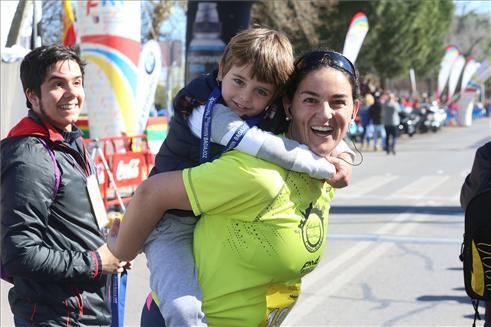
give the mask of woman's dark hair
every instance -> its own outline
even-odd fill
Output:
[[[319,49],[310,51],[304,54],[298,59],[296,61],[294,65],[294,70],[289,79],[285,87],[285,94],[291,101],[298,86],[307,74],[320,68],[325,67],[329,67],[340,71],[347,76],[352,88],[352,96],[354,101],[360,98],[360,90],[358,73],[352,63],[343,55],[334,51],[326,49]]]
[[[41,94],[40,88],[46,77],[46,74],[50,67],[60,61],[73,60],[79,65],[82,75],[82,83],[84,78],[84,68],[86,64],[73,48],[60,45],[51,45],[49,46],[43,46],[36,48],[26,55],[21,63],[20,72],[20,77],[22,82],[24,93],[27,89],[31,89],[39,98]],[[32,105],[26,97],[26,104],[28,108],[32,108]]]

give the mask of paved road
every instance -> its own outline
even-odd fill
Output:
[[[482,119],[474,122],[472,128],[449,127],[436,134],[415,135],[412,139],[404,137],[399,140],[397,156],[388,156],[382,152],[363,152],[364,160],[361,166],[354,168],[354,178],[351,186],[336,193],[329,224],[327,249],[318,269],[305,278],[302,294],[297,305],[283,325],[290,326],[471,326],[472,307],[463,289],[461,264],[458,259],[463,229],[463,213],[459,206],[458,196],[463,179],[470,169],[475,150],[479,145],[491,140],[491,119]],[[125,326],[138,326],[141,307],[149,290],[147,285],[148,277],[144,256],[139,256],[129,277]],[[8,284],[1,281],[1,326],[12,326],[12,318],[7,301]]]

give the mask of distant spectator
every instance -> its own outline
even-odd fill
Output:
[[[361,146],[364,147],[365,141],[368,148],[373,135],[373,127],[370,123],[369,113],[368,110],[371,105],[375,102],[373,95],[369,93],[364,96],[359,112],[359,115],[363,130],[361,137]]]
[[[385,102],[382,106],[382,122],[383,122],[386,134],[385,145],[385,149],[388,155],[389,153],[396,154],[395,148],[398,131],[398,126],[400,122],[399,111],[400,113],[400,106],[396,99],[395,94],[389,93],[389,100]]]
[[[374,147],[374,151],[377,151],[382,145],[385,141],[386,136],[384,126],[381,119],[383,95],[377,92],[375,94],[375,102],[369,107],[368,112],[369,118],[373,126]]]

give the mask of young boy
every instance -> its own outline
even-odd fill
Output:
[[[253,126],[277,119],[268,108],[279,95],[293,68],[294,61],[292,47],[286,36],[276,31],[263,28],[250,28],[239,33],[228,43],[220,62],[218,71],[194,80],[178,93],[174,101],[174,115],[170,123],[169,133],[156,157],[155,167],[150,174],[192,167],[215,158],[228,149],[235,148],[292,170],[303,172],[320,179],[328,179],[335,174],[335,167],[325,159],[314,154],[296,142],[263,131]],[[151,288],[156,294],[166,326],[200,326],[207,324],[201,308],[201,295],[192,251],[193,231],[197,218],[190,212],[174,210],[167,213],[146,241],[144,248],[150,273]],[[337,152],[352,153],[344,143]]]

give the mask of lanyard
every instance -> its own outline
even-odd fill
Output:
[[[210,157],[211,132],[212,114],[213,107],[221,95],[220,87],[215,87],[211,93],[205,107],[203,116],[201,133],[200,152],[200,163],[207,162]],[[234,133],[234,134],[222,152],[217,155],[214,159],[218,157],[225,152],[230,150],[236,147],[250,128],[258,124],[262,119],[264,114],[262,112],[257,115],[246,119],[238,129]]]
[[[124,318],[125,300],[127,280],[127,273],[126,268],[119,277],[118,274],[113,274],[111,277],[111,298],[112,320],[111,327],[124,327]]]
[[[221,96],[221,92],[219,88],[215,87],[211,93],[206,104],[203,116],[201,133],[200,152],[200,163],[208,161],[210,148],[211,134],[212,110],[214,105]]]

